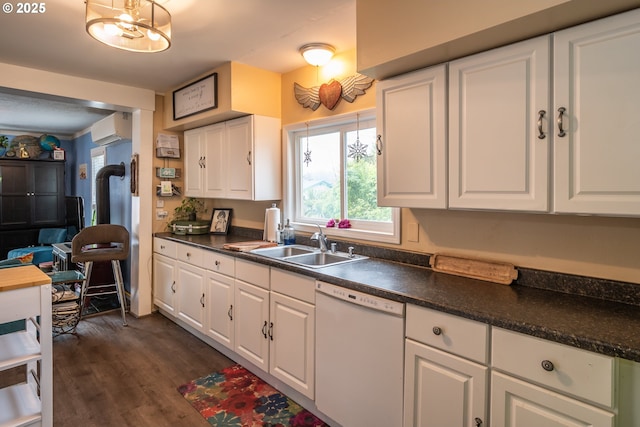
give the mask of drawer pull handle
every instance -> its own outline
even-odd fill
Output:
[[[543,360],[541,363],[542,368],[546,371],[550,372],[554,370],[554,366],[552,362],[548,360]]]
[[[546,113],[546,111],[541,109],[538,113],[537,128],[538,126],[538,139],[545,139],[546,136],[544,132],[543,125],[543,119]]]
[[[164,247],[166,246],[162,245],[159,247],[163,250],[166,248]]]
[[[442,329],[440,327],[435,326],[432,330],[434,334],[438,336],[442,334]]]
[[[558,128],[558,135],[559,137],[563,137],[567,134],[566,133],[563,126],[563,116],[566,111],[566,108],[562,107],[561,107],[557,110],[558,112],[557,124]]]
[[[219,269],[220,263],[220,261],[218,260],[215,261],[215,267],[216,265],[217,269]]]
[[[477,417],[474,419],[475,425],[477,427],[481,427],[482,423],[483,423],[482,419],[481,419]]]

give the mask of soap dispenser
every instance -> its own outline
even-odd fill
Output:
[[[287,218],[286,224],[283,231],[283,237],[284,245],[291,245],[295,244],[295,231],[294,227],[290,224],[290,220],[288,219]]]

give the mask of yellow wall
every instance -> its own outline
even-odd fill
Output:
[[[184,167],[183,161],[184,157],[184,143],[183,132],[175,132],[164,129],[164,115],[165,109],[163,96],[156,95],[156,109],[154,114],[153,127],[154,142],[159,133],[179,136],[181,155],[181,159],[165,159],[157,158],[154,152],[153,161],[153,190],[155,195],[156,188],[162,180],[156,176],[155,169],[160,167],[179,168],[184,172]],[[152,213],[153,233],[167,231],[167,225],[173,214],[174,209],[180,204],[181,198],[176,196],[168,197],[161,197],[156,195],[154,198],[154,205],[148,210]],[[156,219],[156,209],[167,211],[169,216],[164,219]],[[178,187],[183,187],[183,179],[184,173],[183,172],[180,178],[170,180]],[[156,204],[159,199],[164,203],[164,207],[158,209]]]
[[[510,43],[637,7],[638,0],[613,0],[601,1],[579,0],[457,0],[453,1],[431,0],[356,0],[358,60],[358,69],[365,74],[381,79]]]
[[[310,66],[303,67],[282,75],[282,123],[283,127],[289,124],[304,122],[312,120],[371,108],[375,108],[375,83],[351,104],[342,98],[332,111],[321,105],[314,111],[299,104],[294,95],[294,82],[304,87],[309,88],[320,86],[324,83],[328,83],[331,79],[340,80],[356,74],[356,51],[352,50],[335,56],[327,65],[318,68]]]
[[[640,218],[612,218],[581,216],[440,210],[414,209],[402,209],[402,240],[400,245],[383,245],[409,251],[429,254],[439,252],[505,261],[523,267],[624,281],[640,284]],[[375,107],[375,84],[352,104],[342,100],[332,112],[321,105],[315,112],[296,103],[292,84],[296,82],[306,87],[318,86],[333,78],[339,79],[355,73],[355,50],[338,56],[325,68],[304,67],[282,75],[282,126]],[[262,229],[265,210],[272,202],[256,202],[221,200],[209,200],[208,206],[233,208],[233,225]],[[417,242],[409,241],[408,230],[411,224],[418,224],[419,233]],[[333,66],[341,71],[329,74]]]

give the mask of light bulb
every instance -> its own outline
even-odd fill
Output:
[[[157,41],[160,39],[160,35],[156,32],[150,29],[148,30],[147,31],[147,36],[153,41]]]
[[[118,36],[122,35],[122,31],[116,24],[112,23],[106,23],[108,24],[104,24],[103,28],[105,33],[110,36]]]

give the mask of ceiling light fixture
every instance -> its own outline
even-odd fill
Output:
[[[306,62],[313,66],[322,66],[326,64],[330,61],[333,56],[335,52],[335,48],[329,44],[321,43],[312,43],[302,46],[299,50]]]
[[[171,17],[168,11],[154,0],[86,0],[86,31],[95,39],[107,45],[121,49],[136,52],[160,52],[169,48],[171,44]]]

